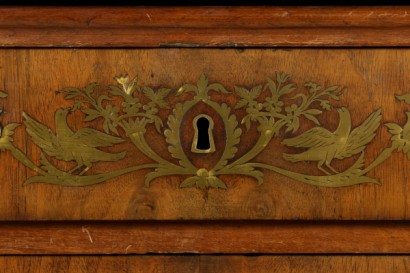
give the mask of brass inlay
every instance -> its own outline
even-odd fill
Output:
[[[339,114],[339,124],[335,132],[331,132],[322,127],[315,127],[294,138],[285,139],[282,143],[288,146],[308,148],[306,151],[298,154],[283,154],[284,159],[291,162],[308,161],[318,161],[318,169],[329,175],[331,174],[321,166],[325,165],[334,173],[339,173],[330,164],[333,159],[343,159],[354,155],[363,151],[368,143],[376,136],[375,132],[380,125],[381,117],[381,110],[375,111],[358,127],[351,131],[351,115],[347,108],[343,107],[337,110]]]
[[[56,133],[54,134],[50,128],[34,120],[29,115],[23,113],[24,122],[27,132],[35,144],[40,147],[48,155],[63,161],[74,161],[77,165],[67,172],[70,174],[79,169],[84,168],[79,174],[81,176],[91,168],[93,162],[110,161],[117,161],[125,157],[126,152],[116,153],[108,153],[102,151],[98,148],[111,146],[123,142],[123,139],[116,137],[107,134],[91,128],[83,128],[74,133],[67,124],[67,115],[71,109],[58,109],[55,113],[55,123]]]
[[[0,128],[0,151],[10,151],[13,156],[27,167],[35,171],[39,175],[28,178],[24,184],[40,182],[69,186],[84,186],[96,184],[127,173],[143,169],[153,169],[145,178],[145,183],[148,187],[151,181],[162,176],[179,175],[187,178],[181,182],[180,187],[219,188],[227,188],[226,184],[218,177],[231,174],[250,176],[256,179],[260,185],[263,181],[263,174],[260,169],[267,169],[301,182],[317,186],[334,187],[348,186],[363,183],[380,183],[366,174],[391,156],[394,151],[404,151],[410,157],[410,112],[405,112],[408,118],[405,126],[393,123],[385,124],[392,135],[390,147],[385,148],[369,165],[364,166],[364,154],[366,146],[373,140],[381,124],[382,115],[380,109],[373,111],[359,126],[352,128],[352,118],[348,109],[344,107],[336,109],[339,115],[339,125],[333,132],[322,126],[317,118],[324,111],[331,111],[331,99],[338,100],[344,90],[336,85],[324,88],[315,83],[309,82],[304,85],[306,91],[297,91],[296,85],[290,81],[288,75],[278,72],[274,79],[268,78],[266,83],[249,89],[238,86],[234,87],[238,99],[233,109],[243,109],[246,114],[241,119],[240,123],[228,104],[231,98],[226,103],[213,100],[209,95],[210,92],[230,93],[219,83],[210,83],[203,74],[196,84],[185,84],[179,88],[170,100],[171,89],[167,88],[154,89],[150,87],[138,85],[135,77],[132,81],[127,75],[114,77],[118,84],[108,87],[106,94],[96,95],[98,84],[92,83],[83,88],[65,88],[59,91],[68,100],[74,100],[73,106],[68,109],[57,109],[54,115],[55,132],[48,126],[32,118],[29,114],[23,113],[24,123],[27,133],[42,152],[39,166],[27,157],[21,150],[14,146],[12,136],[18,124],[12,123]],[[220,116],[225,130],[224,149],[220,158],[211,169],[195,167],[181,146],[180,131],[185,114],[200,102],[204,103]],[[302,153],[283,153],[283,159],[291,162],[306,161],[318,162],[318,167],[324,175],[312,175],[299,173],[272,165],[253,161],[256,156],[263,151],[272,139],[282,137],[284,132],[298,133],[301,122],[312,122],[317,126],[295,137],[281,140],[283,144],[291,147],[306,148]],[[117,162],[127,156],[125,151],[113,153],[102,150],[101,148],[118,145],[126,140],[131,141],[138,150],[151,159],[151,163],[133,166],[101,174],[86,175],[93,165],[105,161]],[[176,162],[165,159],[153,150],[146,138],[146,128],[152,125],[159,134],[165,137],[169,152]],[[101,128],[84,127],[74,131],[67,122],[67,116],[76,111],[83,112],[85,122],[102,120]],[[254,125],[259,134],[254,146],[240,156],[236,157],[242,134],[246,133]],[[194,123],[205,116],[209,122],[208,134],[210,148],[205,150],[198,149],[198,131],[195,136],[192,145],[192,152],[211,152],[216,149],[212,132],[213,121],[211,117],[201,114],[195,118]],[[354,163],[346,169],[339,172],[330,164],[335,160],[341,160],[360,154]],[[166,127],[163,123],[159,113],[171,108],[169,101],[178,101],[172,105],[173,111],[168,117]],[[55,160],[73,162],[73,167],[63,169],[53,164]],[[410,105],[410,93],[396,98]],[[177,97],[184,93],[191,94],[182,99]],[[0,92],[0,99],[7,96],[4,92]],[[321,105],[319,109],[313,105]]]
[[[212,132],[214,125],[212,118],[210,116],[203,114],[196,116],[193,121],[194,133],[194,137],[191,148],[191,151],[197,153],[211,153],[215,151],[215,145],[213,136],[213,132]],[[199,122],[204,121],[202,120],[207,121],[207,130],[204,135],[203,133],[205,132],[199,132],[200,128],[198,127],[200,126]],[[206,149],[199,147],[203,141],[206,145],[207,143],[208,148]],[[199,134],[202,133],[201,135]]]

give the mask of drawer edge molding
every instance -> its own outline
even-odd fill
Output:
[[[0,47],[7,47],[356,47],[360,46],[379,47],[410,46],[410,8],[405,7],[0,7]]]
[[[242,254],[248,253],[259,254],[393,254],[410,254],[410,222],[380,221],[323,221],[319,222],[305,221],[253,221],[249,222],[239,221],[208,222],[198,221],[148,221],[144,222],[126,221],[113,221],[91,222],[6,222],[0,223],[0,254],[16,255],[91,254],[134,254],[183,253],[206,254],[219,253]]]

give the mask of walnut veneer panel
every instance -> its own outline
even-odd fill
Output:
[[[175,49],[4,49],[0,51],[0,88],[8,93],[8,98],[0,100],[0,104],[7,112],[0,117],[3,125],[13,122],[23,123],[23,112],[54,130],[54,114],[57,109],[72,106],[73,102],[54,92],[65,87],[82,87],[91,82],[97,81],[105,86],[115,83],[113,77],[121,74],[138,75],[138,84],[154,87],[171,87],[170,103],[173,107],[176,101],[187,100],[193,96],[187,93],[175,98],[175,93],[183,83],[196,84],[202,73],[208,77],[210,83],[219,82],[233,94],[208,93],[218,103],[226,102],[232,109],[239,99],[234,85],[250,88],[266,83],[266,77],[276,78],[276,70],[287,73],[291,82],[297,84],[296,93],[310,94],[303,86],[307,82],[314,82],[327,87],[336,84],[347,88],[338,101],[330,99],[332,110],[316,116],[322,126],[333,132],[339,124],[338,108],[346,107],[350,111],[353,129],[359,126],[380,107],[382,119],[375,136],[366,147],[364,157],[366,167],[386,148],[390,146],[390,134],[383,124],[393,122],[403,126],[406,122],[407,104],[395,98],[395,94],[406,94],[410,87],[410,51],[405,49],[321,49],[265,50]],[[369,183],[339,188],[318,187],[303,183],[269,170],[262,170],[264,183],[259,186],[253,178],[242,175],[220,175],[228,189],[216,189],[178,188],[186,176],[165,176],[152,181],[150,187],[144,187],[144,177],[150,170],[141,170],[117,177],[100,184],[84,187],[68,187],[39,183],[23,186],[24,180],[36,174],[15,160],[9,151],[0,152],[1,163],[0,168],[0,220],[159,219],[355,219],[370,220],[409,219],[408,174],[410,164],[405,153],[393,152],[392,156],[371,171],[367,175],[380,181],[381,185]],[[225,137],[219,117],[204,105],[200,105],[188,113],[182,127],[181,143],[194,164],[211,167],[221,154]],[[254,160],[299,173],[323,175],[316,167],[318,161],[292,163],[283,159],[282,153],[302,153],[303,149],[288,148],[280,142],[285,138],[290,138],[316,126],[313,121],[303,118],[300,129],[294,133],[282,130]],[[193,137],[192,117],[203,112],[214,117],[216,153],[209,155],[189,153]],[[106,150],[112,153],[127,151],[126,158],[117,162],[96,162],[86,175],[98,174],[139,164],[150,163],[150,159],[138,152],[129,140]],[[15,130],[14,145],[38,165],[41,151],[32,141],[22,125]],[[147,131],[147,139],[156,153],[173,162],[178,162],[169,155],[164,136],[151,127]],[[256,124],[247,132],[244,125],[239,125],[242,131],[237,157],[254,146],[258,135]],[[73,131],[88,125],[102,130],[102,120],[82,124],[84,116],[78,111],[67,118]],[[358,153],[345,160],[333,159],[332,166],[338,171],[345,170],[360,158]],[[246,113],[244,109],[233,110],[239,121]],[[67,170],[76,164],[62,162],[59,166]],[[159,116],[165,121],[172,110],[167,110]],[[291,104],[291,94],[284,99],[285,106]],[[313,104],[312,108],[321,109],[320,104]],[[169,126],[164,122],[163,132]],[[119,135],[125,138],[122,130]]]

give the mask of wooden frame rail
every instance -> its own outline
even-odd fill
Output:
[[[63,222],[5,222],[0,224],[0,254],[40,254],[44,255],[53,254],[133,254],[164,253],[193,253],[210,254],[214,253],[249,254],[349,254],[357,253],[366,254],[385,254],[389,253],[410,254],[410,222],[350,221],[325,221],[321,222],[299,221],[255,221],[247,222],[235,221],[213,222],[193,221],[189,222],[183,221],[142,221],[138,222],[132,221]]]
[[[7,47],[325,47],[386,47],[410,46],[410,8],[405,7],[233,7],[74,7],[0,7],[0,47]]]

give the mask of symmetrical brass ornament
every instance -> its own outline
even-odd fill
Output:
[[[249,89],[239,86],[235,87],[235,95],[239,97],[234,109],[242,109],[245,113],[239,125],[237,117],[226,103],[218,103],[209,96],[209,92],[218,92],[223,95],[230,93],[219,83],[210,83],[203,74],[196,84],[185,84],[172,95],[172,100],[177,100],[182,93],[193,94],[190,98],[181,100],[173,105],[173,112],[168,117],[165,126],[159,113],[170,108],[171,89],[163,88],[156,90],[146,86],[139,86],[135,77],[132,81],[127,75],[114,77],[118,84],[108,87],[108,93],[96,96],[98,84],[92,83],[83,88],[65,88],[57,92],[64,95],[65,99],[74,101],[72,108],[58,108],[54,115],[55,131],[33,118],[28,113],[23,113],[25,129],[31,140],[42,150],[39,167],[13,144],[12,135],[19,124],[12,123],[0,128],[0,151],[10,151],[13,156],[27,167],[35,171],[39,175],[28,178],[24,184],[39,182],[68,186],[84,186],[97,184],[118,176],[143,169],[153,170],[145,176],[145,183],[147,187],[154,179],[164,176],[175,176],[188,177],[181,181],[180,187],[217,188],[227,188],[226,183],[220,179],[220,175],[241,175],[254,177],[259,184],[263,182],[263,169],[273,171],[298,181],[316,186],[335,187],[348,186],[363,183],[380,183],[366,174],[387,159],[395,150],[406,152],[410,160],[410,112],[406,113],[408,120],[403,127],[394,123],[385,124],[392,135],[390,147],[384,149],[368,166],[364,167],[364,149],[374,138],[381,124],[382,115],[380,109],[373,112],[357,127],[353,129],[350,111],[344,107],[336,109],[339,115],[339,124],[334,133],[320,125],[317,116],[331,109],[330,99],[338,100],[344,89],[336,85],[324,88],[315,83],[309,82],[304,85],[306,91],[295,92],[297,86],[289,81],[289,76],[277,71],[275,79],[268,78],[266,83]],[[181,144],[180,132],[184,118],[189,111],[200,103],[205,104],[218,114],[223,124],[225,132],[225,145],[221,156],[210,169],[196,167],[188,157]],[[293,147],[306,149],[302,153],[283,154],[284,159],[291,162],[308,161],[316,162],[323,175],[312,175],[294,172],[272,165],[252,161],[274,138],[278,138],[282,132],[298,132],[301,122],[312,122],[317,126],[295,137],[282,140],[282,144]],[[126,157],[126,151],[114,153],[105,151],[101,148],[118,145],[128,139],[140,151],[153,162],[95,175],[85,175],[94,164],[105,161],[116,162]],[[197,128],[190,151],[200,153],[211,153],[216,150],[212,132],[214,124],[211,117],[201,113],[193,121],[193,129],[201,118],[208,120],[206,135],[209,146],[203,149],[198,146],[199,132]],[[169,153],[176,161],[167,160],[153,150],[146,138],[147,126],[153,126],[159,135],[165,137]],[[83,122],[101,120],[103,125],[100,129],[85,127],[76,131],[67,123],[67,118],[71,113],[80,111],[84,116]],[[236,157],[241,138],[253,125],[260,135],[252,147],[241,156]],[[355,163],[340,173],[331,165],[332,161],[349,158],[359,153]],[[60,168],[55,164],[56,160],[62,162],[74,162],[75,166],[68,169]],[[396,97],[401,101],[410,104],[410,93]],[[6,93],[0,92],[0,98],[6,98]]]

